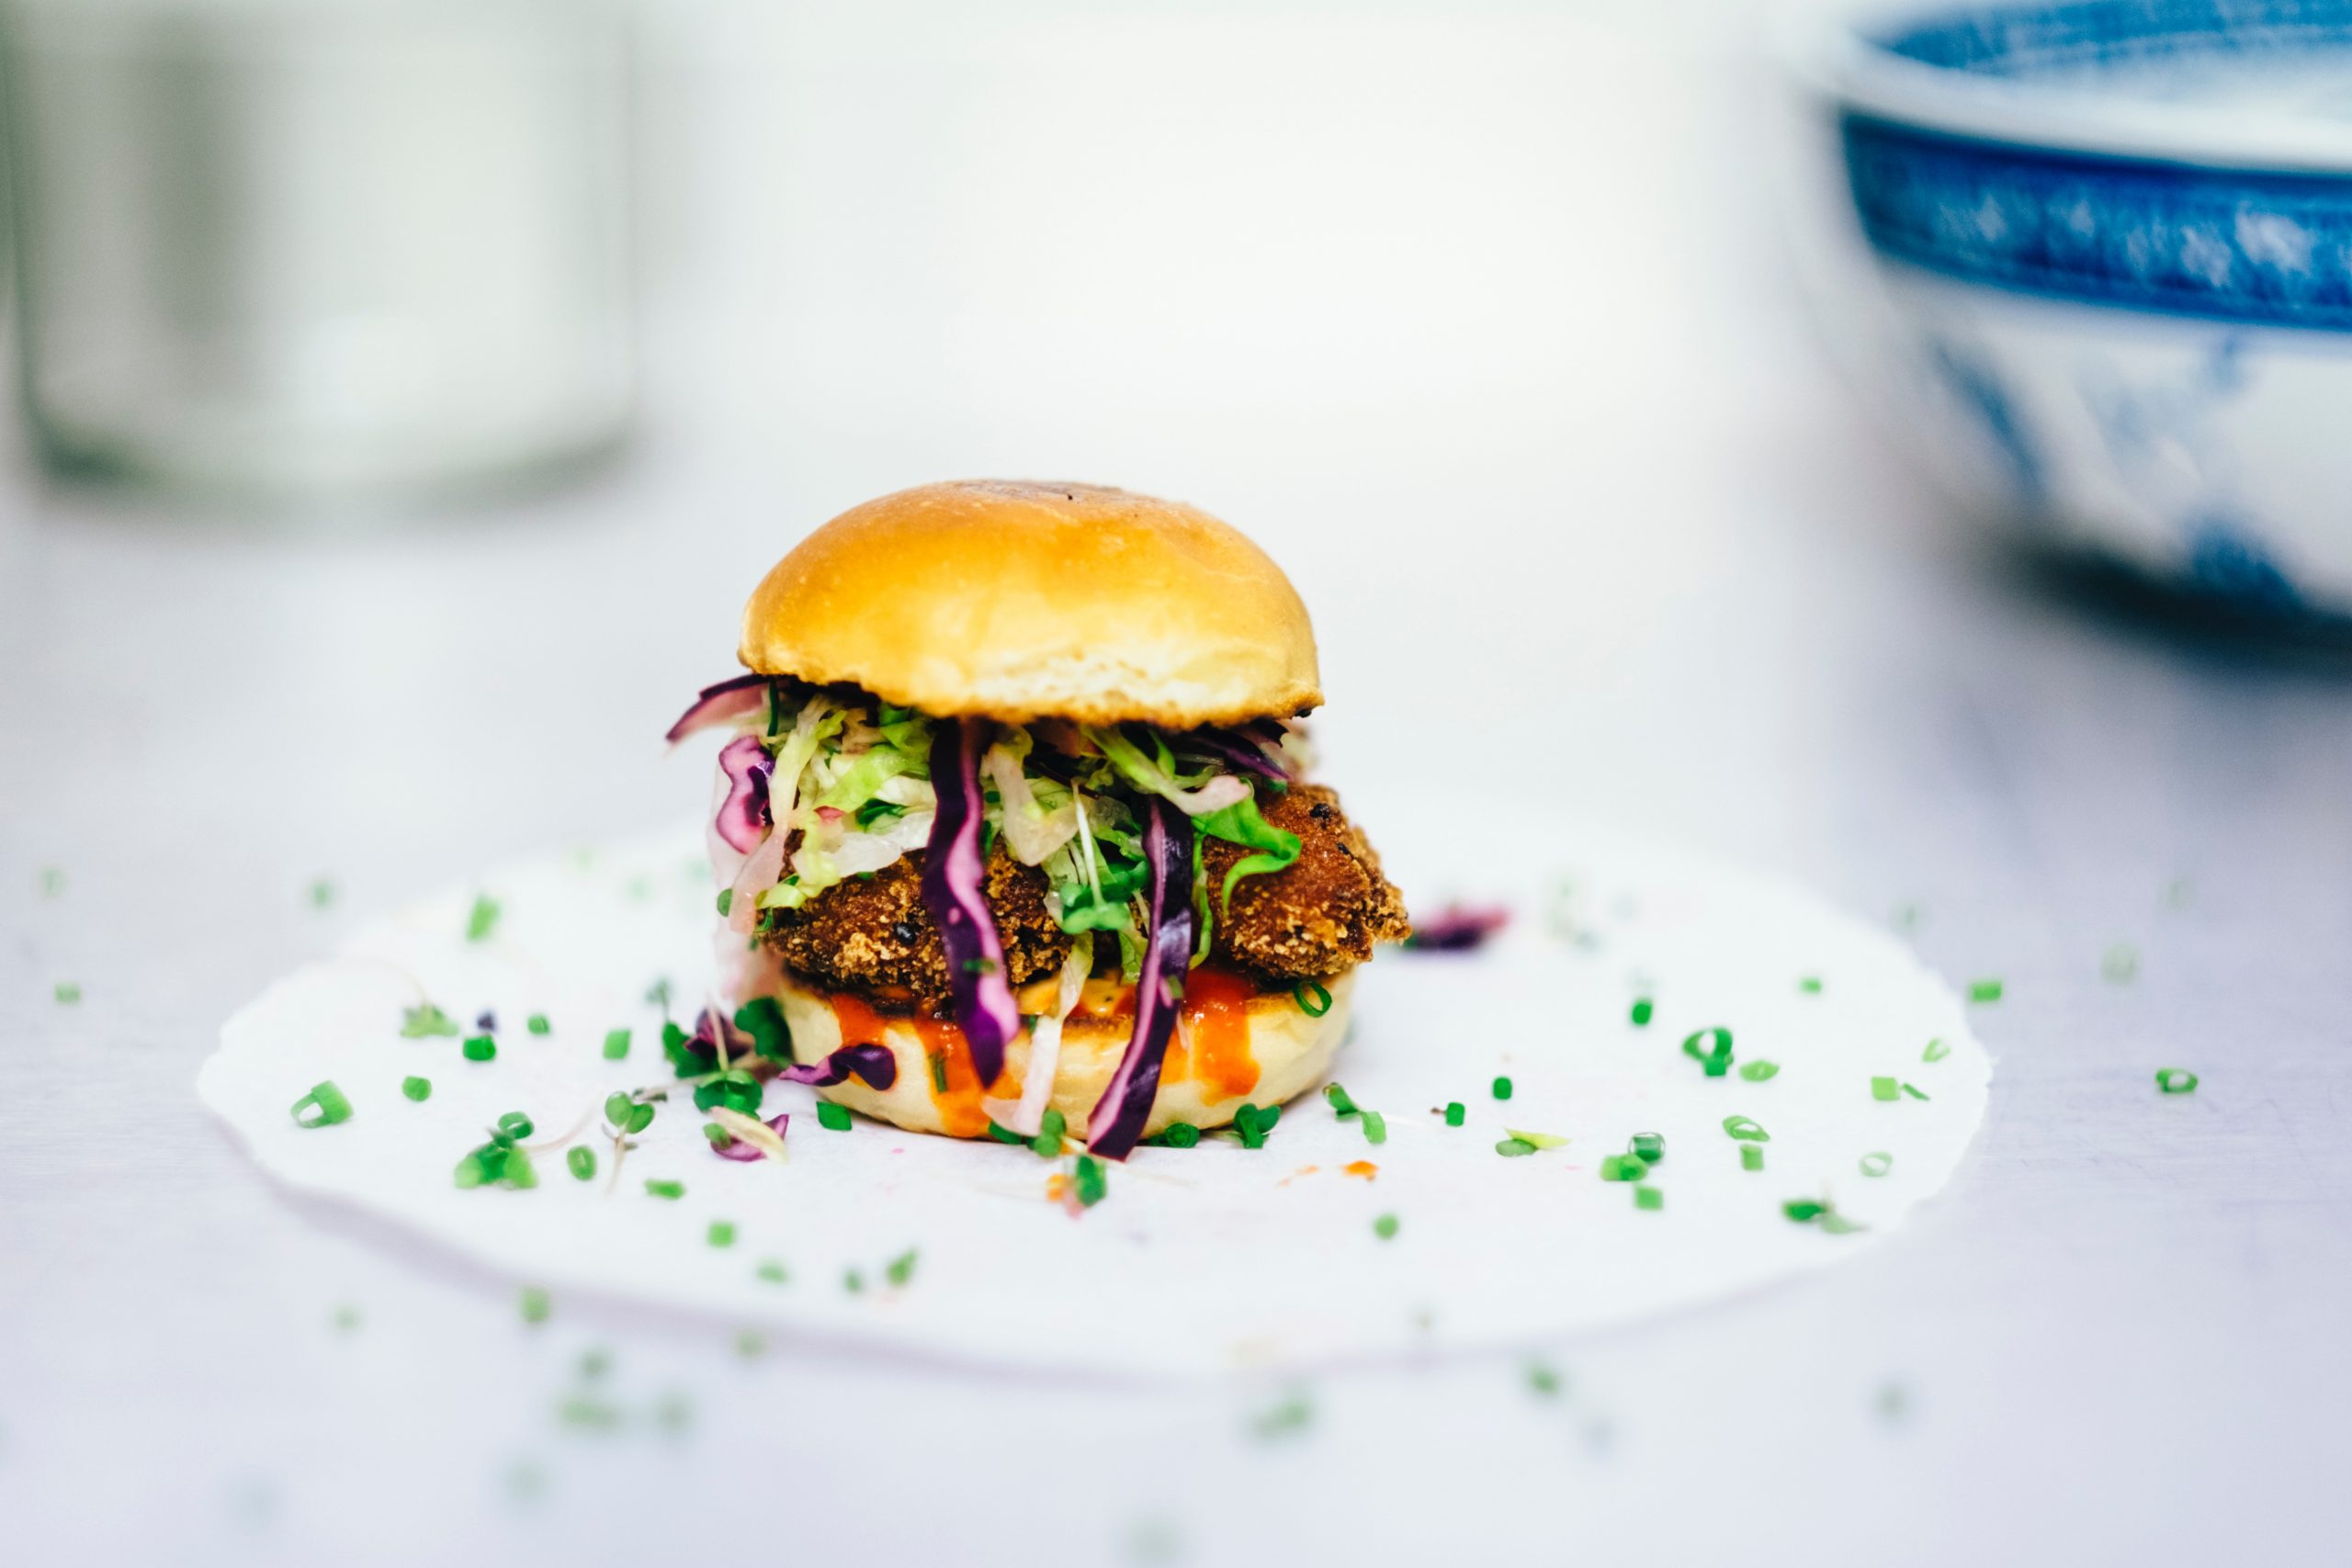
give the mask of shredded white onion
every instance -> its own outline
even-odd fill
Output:
[[[758,897],[775,885],[783,871],[786,834],[780,827],[772,830],[745,860],[733,883],[727,924],[730,930],[748,937],[756,927]]]
[[[1023,1093],[1017,1101],[989,1100],[983,1102],[987,1113],[1000,1124],[1024,1136],[1035,1137],[1039,1131],[1056,1076],[1065,1021],[1080,1001],[1093,962],[1093,932],[1076,935],[1061,974],[1054,1014],[1038,1019],[1030,1030],[1030,1048],[1023,1072]]]
[[[1016,749],[999,742],[989,749],[983,762],[985,772],[997,787],[1001,802],[1001,823],[1005,842],[1021,863],[1036,866],[1077,832],[1076,807],[1069,804],[1049,812],[1039,807],[1023,767],[1026,743]]]

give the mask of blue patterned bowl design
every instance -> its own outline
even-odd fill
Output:
[[[1842,254],[1823,279],[1825,314],[1847,325],[1852,359],[1921,451],[1962,496],[2064,547],[2095,550],[2193,591],[2267,611],[2352,615],[2352,0],[2088,0],[2084,3],[1919,11],[1843,29],[1818,61],[1826,143],[1844,208]]]

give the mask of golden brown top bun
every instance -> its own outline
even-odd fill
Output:
[[[938,716],[977,715],[1016,722],[1052,716],[1096,724],[1139,720],[1174,728],[1298,713],[1322,702],[1315,646],[1306,609],[1283,571],[1242,534],[1196,508],[1098,486],[973,479],[916,487],[859,505],[819,528],[769,571],[746,605],[740,658],[754,672],[859,686],[887,701]]]

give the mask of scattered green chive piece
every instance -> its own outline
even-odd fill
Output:
[[[1654,1015],[1654,1004],[1651,998],[1645,997],[1636,999],[1633,1002],[1630,1012],[1630,1021],[1634,1027],[1647,1027]]]
[[[684,1195],[685,1189],[682,1182],[674,1180],[649,1179],[644,1183],[645,1190],[649,1195],[669,1201],[676,1201]]]
[[[2139,966],[2139,955],[2134,948],[2125,943],[2118,943],[2109,948],[2102,956],[2101,970],[2103,977],[2110,983],[2122,984],[2131,982],[2136,976]]]
[[[2003,982],[1997,978],[1983,978],[1972,983],[1969,989],[1969,1001],[1975,1003],[1992,1003],[2001,1000],[2004,993]]]
[[[732,1145],[735,1141],[732,1134],[716,1122],[705,1122],[700,1130],[714,1151],[722,1151]]]
[[[60,980],[53,987],[54,999],[58,1004],[68,1005],[77,1004],[82,998],[83,991],[79,983]]]
[[[1636,1187],[1634,1192],[1634,1205],[1637,1211],[1653,1212],[1663,1210],[1664,1205],[1664,1195],[1662,1190],[1651,1186],[1645,1185]]]
[[[1600,1180],[1616,1182],[1640,1182],[1647,1177],[1648,1165],[1636,1155],[1611,1155],[1603,1157],[1600,1171]]]
[[[1464,1124],[1467,1111],[1463,1102],[1453,1101],[1448,1103],[1444,1111],[1444,1123],[1450,1127],[1459,1127]]]
[[[905,1287],[914,1275],[919,1255],[918,1249],[910,1248],[890,1260],[886,1266],[885,1272],[888,1283],[895,1287]]]
[[[1891,1102],[1896,1100],[1900,1091],[1897,1080],[1891,1077],[1873,1076],[1871,1079],[1871,1094],[1875,1101]]]
[[[1650,1166],[1662,1162],[1665,1146],[1664,1135],[1655,1133],[1640,1133],[1633,1135],[1629,1143],[1629,1150]]]
[[[947,1059],[944,1052],[929,1053],[927,1058],[933,1093],[944,1095],[947,1089]]]
[[[488,1062],[496,1056],[496,1047],[493,1039],[486,1034],[466,1038],[461,1046],[461,1052],[466,1059],[476,1062]]]
[[[1759,1144],[1745,1143],[1740,1145],[1740,1157],[1743,1170],[1750,1172],[1759,1171],[1764,1168],[1764,1150]]]
[[[1795,1223],[1812,1223],[1829,1211],[1826,1204],[1813,1200],[1792,1200],[1784,1201],[1782,1207],[1785,1217]]]
[[[1102,1201],[1107,1191],[1107,1181],[1103,1161],[1091,1155],[1080,1155],[1076,1161],[1074,1184],[1077,1198],[1082,1207],[1091,1207]]]
[[[495,929],[501,913],[501,905],[486,894],[479,894],[469,911],[464,936],[469,942],[480,942],[487,940]]]
[[[820,1125],[827,1130],[837,1131],[849,1131],[852,1125],[851,1114],[846,1108],[831,1101],[820,1101],[817,1110]]]
[[[1926,1101],[1931,1098],[1906,1080],[1900,1083],[1899,1087],[1902,1093],[1918,1100]]]
[[[1779,1065],[1769,1060],[1758,1059],[1741,1065],[1738,1070],[1740,1077],[1748,1082],[1761,1082],[1768,1081],[1776,1076],[1780,1070]]]
[[[500,1133],[508,1138],[516,1141],[527,1139],[535,1132],[535,1125],[526,1115],[519,1111],[505,1113],[499,1117],[496,1124]]]
[[[1326,1085],[1323,1091],[1324,1097],[1337,1116],[1343,1118],[1360,1114],[1360,1109],[1341,1085],[1335,1082]]]
[[[1824,984],[1820,976],[1809,976],[1801,978],[1798,983],[1800,991],[1804,995],[1820,995],[1824,988]]]
[[[1176,1148],[1191,1148],[1197,1145],[1201,1135],[1198,1128],[1193,1124],[1180,1122],[1170,1123],[1159,1135],[1159,1141],[1166,1146]]]
[[[1746,1115],[1732,1115],[1724,1119],[1722,1125],[1727,1135],[1736,1140],[1756,1143],[1770,1142],[1770,1134],[1758,1122]]]
[[[734,890],[730,887],[720,890],[717,895],[716,903],[717,913],[723,918],[730,914]]]
[[[1029,1142],[1033,1152],[1041,1157],[1050,1159],[1058,1158],[1061,1155],[1067,1129],[1066,1116],[1058,1109],[1049,1108],[1041,1114],[1039,1133]]]
[[[2185,1068],[2169,1067],[2157,1070],[2154,1079],[2161,1093],[2168,1095],[2193,1093],[2199,1082],[2198,1075]]]
[[[1003,1144],[1024,1146],[1028,1144],[1029,1140],[1019,1134],[990,1120],[988,1130],[990,1138]]]
[[[1367,1143],[1374,1145],[1384,1145],[1386,1137],[1386,1125],[1383,1114],[1376,1111],[1364,1111],[1362,1116],[1362,1126]]]
[[[531,1286],[523,1288],[519,1299],[519,1308],[522,1318],[526,1323],[535,1325],[546,1322],[551,1314],[551,1300],[549,1294],[544,1288]]]
[[[650,984],[644,996],[644,1000],[650,1005],[660,1007],[666,1014],[672,1000],[673,993],[671,983],[667,977],[662,977]]]
[[[1537,1150],[1534,1145],[1518,1137],[1508,1137],[1495,1144],[1495,1152],[1505,1157],[1521,1157],[1532,1155]]]
[[[1530,1391],[1538,1395],[1547,1397],[1556,1395],[1563,1388],[1564,1379],[1557,1370],[1542,1361],[1532,1361],[1527,1366],[1525,1375]]]
[[[1874,1151],[1862,1155],[1858,1163],[1860,1173],[1868,1178],[1882,1178],[1888,1174],[1893,1163],[1891,1152]]]
[[[1312,1017],[1319,1018],[1328,1013],[1332,1006],[1332,998],[1329,989],[1313,980],[1295,983],[1293,988],[1294,998],[1302,1011]]]
[[[773,1258],[763,1260],[755,1269],[755,1277],[764,1282],[780,1284],[787,1281],[788,1274],[781,1261]]]
[[[429,1099],[432,1091],[431,1080],[422,1077],[409,1076],[402,1079],[401,1090],[405,1098],[414,1102],[422,1102]]]
[[[861,1293],[865,1288],[865,1280],[862,1271],[854,1268],[844,1269],[842,1283],[844,1290],[851,1293]]]
[[[736,1226],[730,1222],[712,1221],[707,1229],[707,1244],[715,1248],[725,1248],[733,1247],[736,1239]]]
[[[1939,1061],[1950,1055],[1951,1048],[1948,1043],[1940,1038],[1934,1038],[1928,1043],[1922,1053],[1922,1062],[1932,1063]]]
[[[1725,1075],[1733,1062],[1733,1036],[1730,1029],[1716,1026],[1694,1032],[1683,1041],[1681,1048],[1684,1054],[1700,1062],[1706,1077],[1717,1078]]]
[[[311,882],[307,890],[309,901],[315,908],[324,908],[332,905],[335,897],[335,885],[330,880],[322,878]]]
[[[1507,1101],[1511,1099],[1513,1092],[1513,1084],[1509,1077],[1498,1076],[1493,1079],[1491,1087],[1492,1097],[1498,1101]]]
[[[605,1060],[621,1060],[628,1056],[631,1042],[631,1032],[628,1029],[615,1029],[607,1032],[603,1043],[602,1054]]]
[[[582,1145],[574,1147],[568,1151],[566,1158],[570,1171],[576,1179],[585,1181],[593,1179],[596,1172],[597,1161],[595,1153],[592,1148]]]
[[[534,1012],[526,1019],[526,1029],[532,1034],[545,1036],[550,1032],[551,1025],[546,1014]]]
[[[1393,1213],[1380,1214],[1373,1223],[1373,1231],[1382,1240],[1393,1239],[1399,1230],[1399,1222],[1396,1215]]]
[[[1511,1139],[1523,1143],[1537,1150],[1564,1146],[1570,1141],[1564,1136],[1526,1130],[1505,1128],[1506,1132]]]
[[[403,1022],[400,1032],[403,1038],[424,1038],[433,1036],[457,1036],[460,1032],[457,1023],[434,1003],[427,1001],[403,1010]]]
[[[332,1080],[318,1083],[310,1092],[293,1104],[290,1113],[298,1124],[307,1128],[333,1125],[349,1120],[353,1114],[353,1108],[347,1098]]]

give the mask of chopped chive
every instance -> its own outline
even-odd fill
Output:
[[[1932,1063],[1939,1061],[1950,1055],[1951,1048],[1948,1043],[1939,1037],[1930,1040],[1924,1048],[1921,1060],[1926,1063]]]
[[[728,1248],[734,1245],[737,1234],[734,1223],[723,1221],[712,1221],[707,1228],[707,1244],[713,1248]]]
[[[648,1195],[669,1201],[676,1201],[684,1195],[685,1189],[683,1182],[672,1179],[648,1179],[643,1185]]]
[[[1883,1178],[1890,1171],[1893,1162],[1893,1155],[1884,1151],[1874,1151],[1862,1155],[1858,1162],[1860,1172],[1867,1178]]]
[[[1647,1027],[1654,1015],[1654,1003],[1650,998],[1644,997],[1635,999],[1632,1004],[1629,1016],[1631,1023],[1635,1027]]]
[[[348,1099],[331,1079],[321,1082],[291,1107],[292,1119],[304,1128],[315,1128],[337,1124],[350,1119],[354,1112]]]
[[[1302,981],[1294,985],[1293,991],[1294,998],[1301,1010],[1310,1017],[1320,1018],[1329,1012],[1332,1005],[1332,995],[1327,988],[1315,981]]]
[[[1039,1134],[1029,1142],[1032,1152],[1044,1158],[1054,1159],[1061,1156],[1067,1130],[1067,1118],[1058,1109],[1049,1107],[1041,1114]]]
[[[621,1060],[628,1056],[631,1042],[631,1031],[624,1028],[609,1030],[604,1039],[602,1049],[603,1058],[608,1060]]]
[[[947,1089],[947,1058],[944,1051],[929,1053],[927,1057],[932,1082],[934,1094],[944,1095]]]
[[[1824,990],[1824,982],[1818,976],[1808,976],[1800,978],[1798,985],[1801,993],[1808,995],[1820,995]]]
[[[735,1143],[733,1135],[716,1122],[705,1122],[700,1130],[714,1151],[724,1151]]]
[[[1536,1145],[1517,1137],[1507,1137],[1494,1145],[1496,1153],[1505,1157],[1522,1157],[1536,1153]]]
[[[1601,1180],[1616,1182],[1638,1182],[1645,1179],[1648,1173],[1648,1164],[1637,1156],[1627,1154],[1604,1156],[1599,1173]]]
[[[1969,988],[1969,1000],[1973,1003],[1992,1003],[2001,1001],[2004,992],[2004,985],[2000,979],[1988,977],[1973,981]]]
[[[332,905],[335,897],[335,885],[330,880],[322,878],[311,882],[307,890],[308,901],[315,908],[323,908]]]
[[[1101,1201],[1107,1192],[1107,1182],[1104,1165],[1101,1159],[1091,1155],[1080,1155],[1075,1165],[1075,1193],[1081,1207],[1091,1207]]]
[[[1029,1142],[1028,1138],[990,1120],[988,1128],[989,1136],[995,1141],[1009,1145],[1025,1146]]]
[[[846,1108],[829,1100],[820,1100],[817,1108],[820,1125],[827,1130],[837,1131],[849,1131],[852,1125],[851,1114]]]
[[[403,1077],[401,1088],[402,1094],[411,1101],[422,1102],[429,1099],[433,1088],[429,1079],[415,1075]]]
[[[1392,1213],[1380,1214],[1373,1223],[1373,1231],[1382,1240],[1393,1239],[1399,1229],[1398,1216]]]
[[[1554,1367],[1540,1361],[1530,1361],[1525,1370],[1525,1377],[1530,1391],[1540,1396],[1549,1397],[1558,1394],[1564,1384],[1563,1376]]]
[[[1795,1223],[1812,1223],[1829,1211],[1827,1204],[1813,1200],[1792,1200],[1784,1201],[1782,1207],[1785,1217]]]
[[[83,996],[82,987],[77,982],[59,981],[53,987],[54,1000],[61,1005],[73,1005],[80,1002]]]
[[[1633,1135],[1629,1143],[1629,1150],[1650,1166],[1662,1162],[1665,1146],[1664,1135],[1655,1133],[1640,1133]]]
[[[526,1324],[537,1325],[546,1322],[551,1314],[551,1299],[548,1291],[538,1286],[526,1286],[520,1292],[518,1303],[521,1317]]]
[[[1739,1148],[1742,1168],[1744,1171],[1753,1172],[1764,1169],[1764,1150],[1760,1144],[1744,1142]]]
[[[909,1283],[913,1276],[919,1258],[918,1249],[910,1248],[892,1258],[886,1266],[885,1272],[888,1283],[895,1287],[903,1287]]]
[[[1891,1102],[1896,1100],[1900,1091],[1897,1080],[1892,1077],[1873,1076],[1871,1079],[1871,1093],[1873,1100],[1882,1102]]]
[[[1722,1126],[1726,1134],[1736,1140],[1758,1143],[1770,1142],[1770,1135],[1758,1122],[1745,1115],[1732,1115],[1724,1118]]]
[[[1738,1070],[1741,1077],[1747,1082],[1761,1082],[1768,1081],[1776,1076],[1780,1070],[1778,1064],[1766,1059],[1756,1059],[1741,1065]]]
[[[1512,1080],[1508,1077],[1498,1076],[1492,1080],[1491,1090],[1493,1099],[1498,1101],[1508,1101],[1512,1098],[1513,1090]]]
[[[2197,1074],[2185,1068],[2169,1067],[2157,1070],[2154,1079],[2161,1093],[2167,1095],[2193,1093],[2200,1081]]]
[[[1902,1093],[1917,1100],[1926,1101],[1931,1098],[1906,1080],[1900,1083],[1899,1087]]]
[[[1634,1206],[1637,1211],[1651,1212],[1661,1211],[1664,1206],[1664,1197],[1662,1190],[1651,1186],[1644,1185],[1635,1188],[1634,1193]]]
[[[569,1150],[566,1156],[568,1168],[574,1179],[584,1181],[592,1179],[596,1173],[597,1162],[595,1152],[583,1145]]]
[[[478,894],[469,912],[465,929],[465,938],[469,943],[485,942],[492,933],[500,918],[501,905],[485,893]]]
[[[2137,951],[2128,943],[2119,943],[2109,947],[2101,957],[2101,976],[2111,984],[2127,984],[2136,977],[2139,967],[2139,956]]]
[[[762,1261],[754,1270],[755,1277],[764,1282],[779,1284],[786,1282],[788,1279],[787,1271],[780,1260],[770,1258]]]
[[[1459,1127],[1464,1124],[1467,1111],[1463,1102],[1452,1101],[1446,1105],[1444,1111],[1444,1122],[1448,1127]]]
[[[1566,1137],[1540,1132],[1506,1128],[1507,1134],[1511,1138],[1528,1145],[1532,1148],[1538,1150],[1565,1146],[1569,1141]]]
[[[862,1293],[865,1288],[865,1280],[862,1271],[854,1268],[849,1268],[844,1270],[842,1281],[843,1289],[850,1293]]]
[[[434,1036],[457,1036],[460,1032],[458,1025],[435,1004],[426,1001],[403,1010],[403,1021],[400,1032],[403,1038],[423,1038]]]
[[[526,1029],[531,1034],[544,1036],[550,1032],[551,1026],[548,1018],[543,1013],[535,1012],[529,1015],[526,1021]]]
[[[1333,1110],[1336,1115],[1342,1118],[1358,1115],[1361,1111],[1341,1085],[1332,1082],[1325,1086],[1323,1092],[1325,1098]]]
[[[488,1062],[496,1056],[496,1044],[489,1035],[477,1035],[464,1040],[460,1050],[466,1059],[476,1062]]]
[[[1362,1114],[1362,1126],[1366,1142],[1373,1145],[1384,1145],[1386,1137],[1386,1124],[1381,1112],[1366,1111]]]
[[[1733,1062],[1733,1035],[1729,1029],[1720,1026],[1697,1031],[1686,1037],[1681,1045],[1683,1053],[1700,1062],[1706,1077],[1720,1077],[1725,1075]]]
[[[507,1138],[517,1142],[529,1138],[536,1129],[531,1120],[519,1111],[500,1115],[496,1123],[499,1133]]]

